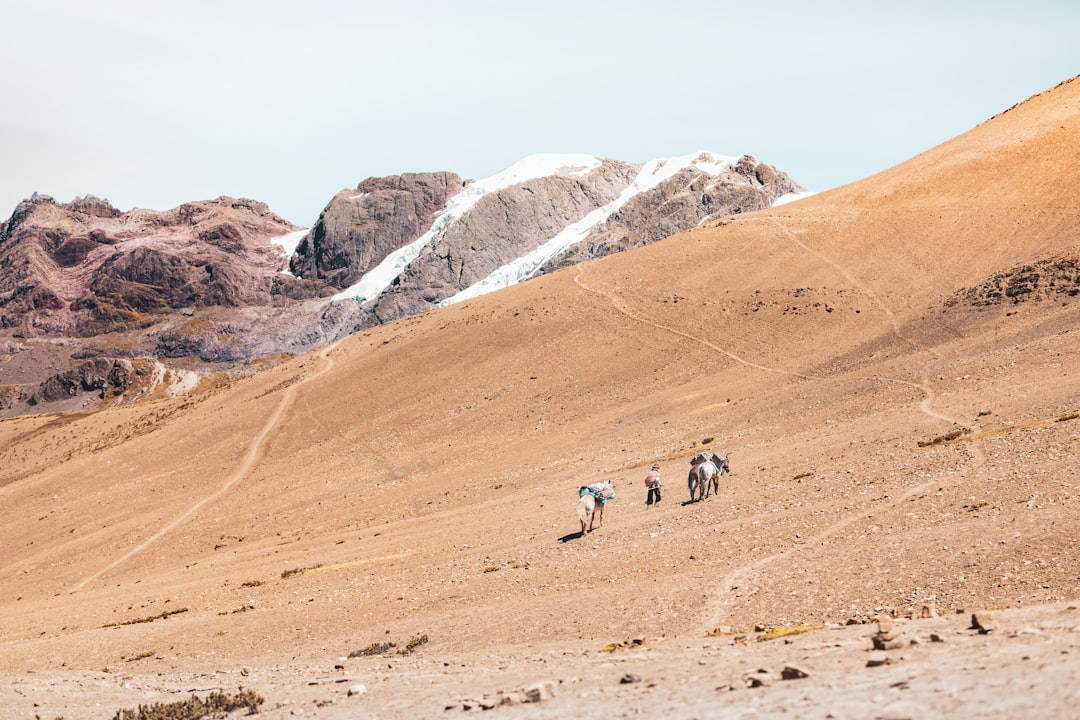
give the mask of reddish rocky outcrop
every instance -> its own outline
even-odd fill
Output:
[[[69,356],[66,362],[51,356],[50,365],[36,373],[19,371],[20,393],[6,392],[9,406],[16,395],[36,405],[84,393],[101,394],[104,388],[125,387],[104,368],[134,357],[186,357],[197,363],[235,362],[288,349],[303,350],[324,339],[307,326],[318,325],[324,299],[333,289],[322,282],[299,279],[286,274],[287,258],[269,240],[298,230],[257,201],[228,198],[188,203],[164,212],[136,209],[124,213],[92,195],[63,204],[41,194],[20,203],[8,221],[0,225],[0,340],[28,343],[63,343]],[[0,363],[0,382],[9,382],[8,362]]]

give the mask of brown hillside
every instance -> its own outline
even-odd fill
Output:
[[[503,292],[366,331],[308,356],[235,373],[189,397],[81,415],[23,417],[0,422],[0,672],[39,693],[0,692],[17,716],[111,717],[117,707],[168,698],[167,688],[303,685],[304,667],[384,678],[395,667],[412,679],[369,697],[375,716],[407,716],[409,702],[434,702],[420,716],[443,711],[416,683],[493,690],[463,669],[447,680],[443,667],[509,665],[641,636],[695,647],[709,631],[863,620],[933,604],[940,610],[1026,606],[1078,596],[1077,533],[1080,379],[1078,278],[1054,276],[1054,290],[972,302],[972,288],[1080,255],[1080,81],[1074,79],[1008,110],[966,134],[884,173],[795,204],[733,218],[644,248],[557,272]],[[732,457],[718,496],[686,505],[688,459],[703,443]],[[580,484],[613,479],[619,497],[607,506],[603,527],[581,538],[574,506]],[[405,642],[427,634],[414,659],[337,660],[375,642]],[[642,477],[656,460],[665,480],[664,501],[647,508]]]

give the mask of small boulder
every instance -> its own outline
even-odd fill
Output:
[[[748,673],[744,675],[744,680],[748,688],[765,687],[770,686],[773,682],[773,675],[767,670],[760,669],[756,672]]]
[[[995,628],[995,624],[993,619],[989,612],[985,611],[979,611],[972,614],[971,621],[972,622],[971,629],[977,629],[980,634],[990,634]]]
[[[873,652],[867,660],[866,667],[876,667],[891,664],[892,660],[885,652]]]
[[[784,680],[800,679],[809,677],[809,673],[804,669],[800,667],[792,665],[786,665],[781,672],[781,678]]]
[[[557,695],[557,683],[553,681],[543,681],[526,687],[523,691],[525,702],[533,703],[540,702],[551,699]]]

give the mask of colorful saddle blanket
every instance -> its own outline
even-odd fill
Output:
[[[593,495],[597,502],[602,504],[615,498],[615,493],[613,488],[610,484],[604,483],[595,483],[587,486],[582,486],[579,490],[579,497],[589,494]]]

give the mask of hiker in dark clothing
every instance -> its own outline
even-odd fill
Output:
[[[658,464],[654,464],[645,477],[645,483],[648,489],[647,501],[647,505],[661,502],[661,490],[662,484],[660,476],[660,468]]]

